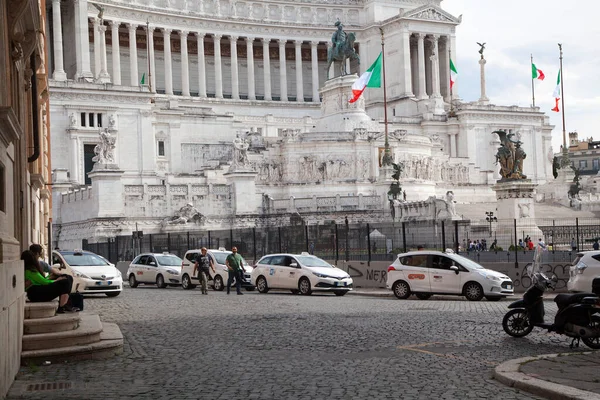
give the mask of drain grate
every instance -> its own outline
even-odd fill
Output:
[[[29,384],[26,389],[28,392],[37,391],[43,391],[58,390],[69,389],[73,386],[71,382],[50,382],[48,383],[43,383]]]

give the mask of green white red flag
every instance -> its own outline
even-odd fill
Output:
[[[353,98],[349,100],[349,103],[353,103],[357,101],[367,87],[381,87],[382,55],[381,52],[374,63],[370,66],[368,70],[364,73],[356,80],[352,86]]]
[[[542,70],[538,69],[535,64],[531,63],[532,69],[532,79],[535,79],[544,80],[545,76]]]
[[[450,61],[450,88],[451,90],[456,82],[458,75],[457,69],[456,68],[451,58]]]
[[[557,80],[557,84],[554,91],[553,95],[555,99],[555,107],[551,110],[556,112],[560,112],[559,106],[559,102],[561,98],[561,73],[559,69]]]

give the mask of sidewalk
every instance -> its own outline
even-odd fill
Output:
[[[494,373],[495,379],[509,386],[552,400],[585,400],[600,399],[600,352],[593,351],[563,354],[554,354],[522,358],[505,362],[496,367]],[[585,346],[582,342],[579,346]]]

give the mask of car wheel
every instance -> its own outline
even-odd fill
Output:
[[[348,291],[344,290],[340,291],[334,291],[334,293],[336,296],[340,296],[340,297],[345,295]]]
[[[261,276],[257,278],[256,285],[258,292],[263,294],[268,292],[269,290],[266,279],[262,276]]]
[[[166,288],[167,286],[167,284],[165,284],[164,278],[162,275],[158,275],[156,280],[156,284],[158,288]]]
[[[217,291],[223,291],[224,287],[223,281],[221,277],[221,276],[218,275],[214,277],[213,286],[214,290]]]
[[[245,290],[250,292],[255,290],[255,287],[246,287]]]
[[[402,281],[398,281],[393,284],[393,285],[392,289],[395,296],[399,299],[407,299],[411,294],[410,288],[408,284],[406,282]]]
[[[312,292],[310,281],[307,278],[303,277],[305,278],[301,278],[298,285],[300,294],[303,295],[310,295]]]
[[[190,290],[195,288],[197,286],[191,283],[191,279],[188,274],[184,274],[184,275],[182,278],[182,288],[185,290]]]
[[[476,282],[468,282],[464,287],[463,292],[465,297],[470,301],[479,301],[484,297],[483,290],[482,286]]]
[[[421,300],[428,300],[433,295],[430,293],[416,293],[416,297]]]
[[[107,297],[116,297],[120,295],[122,293],[119,291],[117,292],[109,292],[105,293]]]
[[[529,334],[533,330],[533,325],[530,321],[526,310],[522,309],[513,309],[508,312],[504,317],[502,323],[503,328],[506,333],[511,336],[516,337],[523,337]]]
[[[489,301],[500,301],[502,298],[502,296],[486,296],[486,299]]]
[[[600,338],[596,337],[583,337],[582,340],[586,346],[587,346],[593,349],[600,349]],[[591,319],[590,323],[588,324],[588,328],[592,330],[596,331],[600,330],[600,318],[597,316],[592,316]]]
[[[295,295],[299,294],[299,290],[295,289],[293,289],[292,288],[291,293]]]
[[[136,288],[139,284],[136,279],[135,275],[134,274],[130,274],[129,279],[129,286],[132,288]]]

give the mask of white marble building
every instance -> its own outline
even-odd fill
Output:
[[[495,156],[499,141],[491,132],[497,129],[512,129],[528,154],[523,169],[533,183],[544,184],[552,175],[551,129],[546,116],[537,108],[492,105],[483,95],[479,102],[463,103],[458,99],[460,80],[480,79],[461,75],[453,91],[453,116],[449,83],[449,57],[461,69],[454,51],[457,39],[455,31],[461,20],[441,9],[441,0],[247,0],[73,0],[53,0],[49,12],[50,46],[53,195],[55,237],[60,247],[77,247],[83,238],[93,241],[133,231],[137,222],[147,232],[191,228],[187,226],[166,226],[162,221],[190,202],[206,217],[203,228],[229,227],[234,217],[251,226],[256,216],[298,210],[308,221],[334,217],[340,212],[372,210],[372,218],[382,218],[388,184],[380,170],[380,157],[384,145],[383,90],[370,88],[353,109],[335,85],[355,78],[326,81],[326,57],[337,18],[358,38],[355,47],[362,61],[348,66],[352,73],[360,74],[375,60],[381,49],[380,27],[384,31],[390,144],[394,159],[405,163],[402,185],[410,202],[454,191],[457,203],[495,201],[491,187],[499,177]],[[94,151],[102,128],[117,138],[112,169],[92,172]],[[240,133],[251,145],[248,154],[248,171],[241,173],[229,172],[233,157],[233,140]]]

